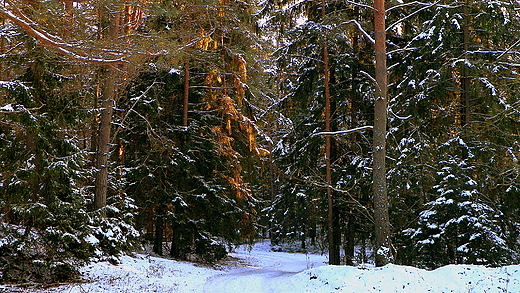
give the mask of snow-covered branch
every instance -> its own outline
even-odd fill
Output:
[[[375,44],[375,40],[364,30],[359,22],[355,20],[349,20],[351,21],[344,22],[340,25],[343,25],[354,24],[360,31],[371,43]]]
[[[419,6],[427,6],[428,8],[433,6],[440,7],[448,9],[457,8],[461,6],[462,5],[444,5],[438,4],[441,2],[439,1],[438,1],[434,3],[428,3],[417,1],[412,1],[414,2],[405,3],[393,6],[388,8],[387,11],[387,12],[392,10],[405,7],[414,5]]]
[[[330,132],[321,132],[315,133],[311,136],[324,135],[334,135],[345,134],[362,131],[364,130],[373,129],[373,126],[363,126],[357,128],[345,130]]]
[[[370,10],[374,10],[375,9],[371,6],[363,4],[348,0],[347,0],[344,2],[351,4],[355,6],[360,6],[358,7],[366,8]]]
[[[22,105],[17,105],[10,104],[0,107],[0,114],[14,114],[18,113],[29,112],[43,108],[46,105],[43,105],[37,108],[32,108],[28,109],[26,108]]]
[[[498,56],[496,60],[498,60],[503,56],[509,52],[515,47],[520,44],[520,40],[517,41],[511,46],[507,49],[501,54]]]
[[[440,1],[441,0],[437,1],[437,2],[429,4],[430,3],[414,2],[405,4],[392,7],[394,9],[400,7],[406,6],[410,4],[423,5],[425,6],[421,8],[406,16],[390,25],[386,28],[386,31],[390,31],[392,28],[401,23],[407,19],[424,10],[437,5]]]
[[[397,113],[396,115],[390,107],[389,110],[389,111],[392,115],[398,119],[402,120],[406,120],[412,117],[412,115],[409,115],[405,117],[403,116],[398,116]]]

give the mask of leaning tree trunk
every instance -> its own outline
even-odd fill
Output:
[[[375,0],[374,5],[375,58],[376,94],[374,118],[373,149],[373,185],[374,207],[375,229],[375,239],[376,249],[375,258],[376,266],[384,266],[392,261],[392,254],[390,232],[389,211],[388,213],[389,204],[387,192],[386,173],[385,161],[386,153],[387,111],[387,76],[386,53],[385,10],[385,0]]]

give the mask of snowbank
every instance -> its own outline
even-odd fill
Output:
[[[308,270],[294,276],[290,281],[294,284],[299,284],[301,290],[296,292],[313,292],[317,293],[326,292],[389,292],[411,293],[428,292],[452,292],[469,293],[484,292],[489,293],[520,292],[520,265],[497,268],[486,268],[482,266],[452,265],[440,268],[432,271],[428,271],[406,266],[388,265],[381,268],[368,267],[325,266]]]

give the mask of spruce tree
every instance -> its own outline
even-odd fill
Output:
[[[516,252],[509,247],[507,241],[509,230],[504,226],[505,220],[504,215],[491,200],[482,194],[479,190],[482,185],[473,179],[473,174],[477,169],[472,161],[475,157],[470,152],[463,140],[456,138],[447,142],[442,149],[448,153],[440,163],[440,168],[437,174],[437,183],[432,189],[433,195],[431,201],[427,202],[419,215],[417,228],[406,230],[406,234],[410,236],[413,245],[411,258],[411,262],[418,266],[432,269],[449,264],[480,264],[494,266],[499,266],[507,264],[517,258]],[[466,152],[467,159],[462,159],[456,155],[450,155],[454,150]]]

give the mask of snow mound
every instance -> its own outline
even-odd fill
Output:
[[[82,268],[82,275],[90,282],[79,284],[70,284],[45,290],[15,291],[19,292],[37,292],[44,293],[121,292],[134,293],[157,292],[161,293],[172,292],[223,293],[261,293],[265,292],[282,293],[327,293],[331,292],[358,293],[384,292],[389,293],[421,293],[425,292],[440,293],[448,292],[459,293],[515,293],[520,292],[520,265],[516,265],[494,268],[472,265],[450,265],[431,271],[406,266],[390,265],[379,268],[369,265],[362,265],[355,267],[326,265],[326,257],[321,255],[275,252],[270,251],[269,244],[264,242],[251,247],[243,246],[230,255],[237,260],[233,265],[224,266],[222,271],[187,263],[140,254],[120,258],[120,264],[114,265],[107,262],[94,263]],[[0,286],[0,292],[14,292],[12,287]]]
[[[411,267],[394,265],[388,265],[381,268],[369,267],[324,266],[308,270],[298,274],[291,279],[292,284],[300,284],[302,290],[297,292],[313,292],[317,293],[326,292],[350,292],[354,293],[367,292],[398,292],[402,293],[433,292],[484,292],[489,293],[520,292],[520,265],[497,268],[488,268],[481,266],[459,265],[452,265],[440,268],[432,271],[428,271]]]
[[[177,261],[140,254],[135,254],[133,257],[129,256],[121,256],[119,265],[114,265],[107,262],[94,263],[84,267],[81,270],[83,277],[91,282],[79,284],[71,284],[67,285],[35,292],[56,293],[61,292],[73,293],[96,292],[134,292],[138,293],[151,292],[203,292],[203,286],[207,278],[223,273],[220,271],[195,265],[191,263]]]

